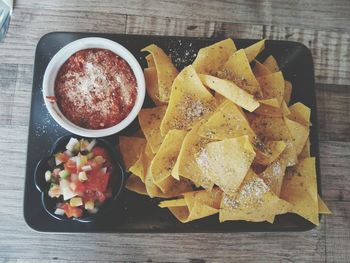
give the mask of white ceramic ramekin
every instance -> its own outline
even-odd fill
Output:
[[[145,96],[145,81],[143,71],[140,65],[134,56],[126,48],[119,44],[108,39],[93,37],[83,38],[72,42],[60,49],[51,60],[46,69],[43,80],[43,95],[46,107],[51,115],[58,124],[70,132],[81,136],[93,138],[104,137],[117,133],[127,127],[137,116],[143,104]],[[111,127],[103,129],[88,129],[80,127],[68,120],[61,112],[56,102],[52,102],[46,97],[55,96],[54,88],[55,84],[55,80],[60,68],[68,59],[71,56],[78,51],[91,48],[98,48],[110,50],[122,58],[128,63],[136,77],[137,85],[137,98],[133,108],[127,117],[117,124]]]

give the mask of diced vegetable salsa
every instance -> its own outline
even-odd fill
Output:
[[[78,218],[82,216],[85,211],[92,214],[97,212],[99,208],[107,198],[111,197],[112,193],[108,185],[109,179],[112,172],[112,167],[107,150],[97,145],[96,139],[90,141],[83,139],[79,140],[75,138],[70,138],[65,151],[56,153],[51,161],[52,169],[45,172],[45,179],[50,185],[48,195],[52,198],[56,198],[57,202],[55,214],[60,215],[65,215],[69,218],[73,217]]]

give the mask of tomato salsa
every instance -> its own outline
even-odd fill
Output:
[[[125,119],[134,106],[137,95],[137,84],[135,76],[129,65],[125,60],[109,50],[103,49],[87,49],[76,52],[63,64],[59,71],[55,81],[55,99],[61,111],[65,117],[75,124],[81,127],[91,129],[101,129],[113,126]]]
[[[112,196],[112,192],[109,186],[109,179],[112,173],[111,159],[106,150],[96,144],[96,140],[88,141],[83,139],[79,140],[71,138],[67,145],[65,151],[56,153],[54,156],[52,169],[45,172],[45,179],[50,185],[48,193],[49,197],[57,199],[57,204],[55,214],[61,215],[65,215],[69,218],[74,217],[78,218],[82,216],[85,211],[92,214],[97,212],[100,206],[104,203],[106,199]]]

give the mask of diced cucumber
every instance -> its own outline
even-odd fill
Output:
[[[94,209],[94,201],[90,200],[91,201],[87,201],[85,204],[85,209],[90,210]]]
[[[71,198],[70,201],[70,205],[73,207],[75,207],[83,205],[83,201],[81,197],[73,197],[75,198]]]
[[[45,181],[48,182],[51,180],[52,172],[48,170],[45,172]]]
[[[60,178],[64,179],[68,177],[70,174],[67,170],[63,170],[59,172],[59,174]]]
[[[87,176],[86,172],[83,171],[79,173],[78,177],[80,181],[86,181],[88,179]]]
[[[54,214],[59,215],[64,215],[64,213],[65,213],[63,209],[59,208],[57,208],[54,213]]]
[[[77,144],[79,145],[79,141],[75,138],[71,137],[73,138],[70,138],[70,139],[67,145],[66,144],[66,149],[71,152],[73,152],[74,151]],[[79,152],[79,149],[78,150]]]
[[[73,152],[77,153],[78,152],[80,151],[80,143],[79,142],[75,144],[73,148]]]

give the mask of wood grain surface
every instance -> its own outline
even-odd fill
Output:
[[[0,262],[159,262],[189,262],[193,263],[214,262],[350,262],[350,44],[350,4],[349,0],[269,1],[199,1],[152,1],[131,0],[127,1],[59,0],[17,0],[8,35],[0,47],[0,164],[1,171],[0,190]],[[310,48],[314,58],[318,115],[320,135],[320,157],[322,180],[322,192],[325,200],[333,212],[332,216],[323,217],[320,226],[310,231],[301,233],[170,234],[43,234],[32,231],[25,223],[23,217],[23,193],[34,53],[36,44],[42,35],[53,31],[73,31],[210,37],[217,36],[229,36],[235,38],[254,38],[281,39],[301,42]]]

